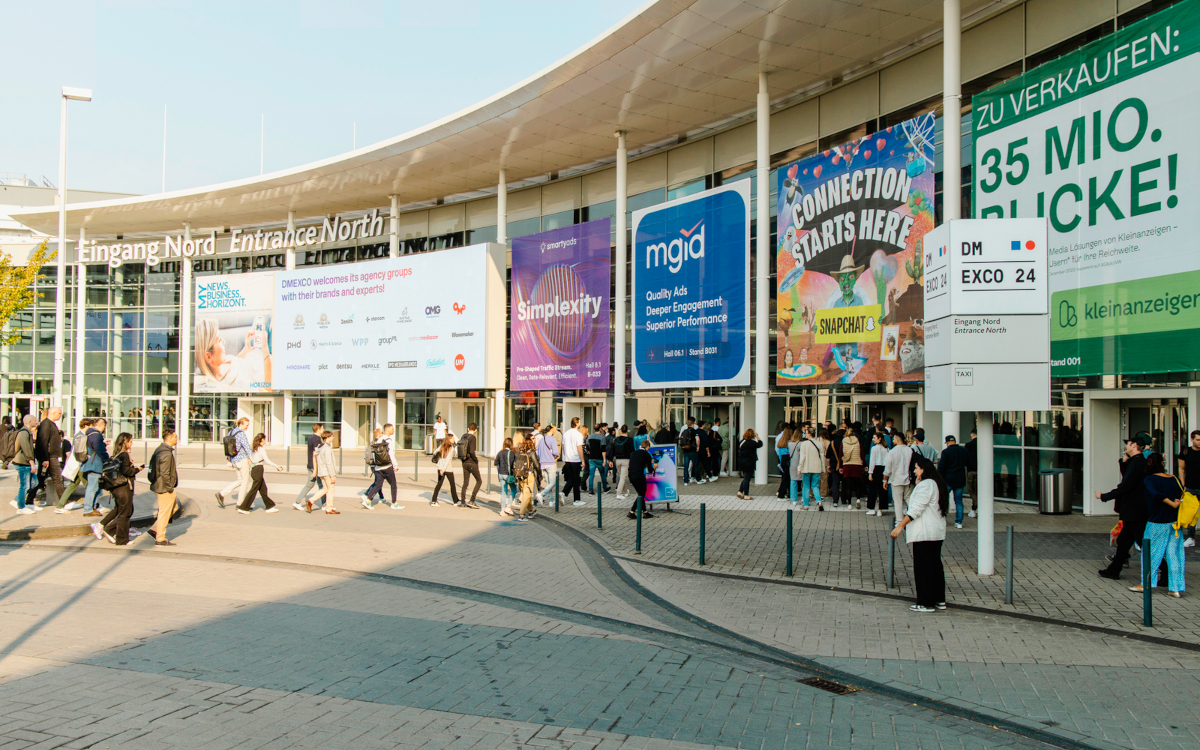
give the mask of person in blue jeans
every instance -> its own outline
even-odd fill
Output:
[[[35,483],[35,475],[31,472],[35,465],[34,452],[32,436],[33,431],[36,427],[36,419],[31,415],[27,415],[23,418],[22,427],[18,430],[16,440],[17,444],[16,453],[11,462],[18,472],[18,494],[12,503],[20,514],[31,514],[36,512],[36,507],[26,505],[26,498],[30,495]]]
[[[99,508],[99,501],[101,493],[99,482],[104,463],[110,459],[104,437],[104,433],[107,425],[105,418],[101,417],[95,419],[92,425],[86,432],[87,440],[87,458],[80,470],[85,476],[87,481],[84,501],[85,511],[84,516],[99,516],[103,515]]]
[[[610,491],[607,479],[606,436],[607,425],[602,423],[595,425],[595,430],[586,440],[584,448],[587,454],[588,468],[588,494],[595,494],[594,480],[597,473],[599,474],[602,491],[606,493]]]
[[[938,461],[937,467],[953,497],[956,509],[955,522],[955,528],[962,529],[964,508],[963,503],[963,490],[966,484],[966,473],[968,457],[968,452],[965,447],[958,445],[953,435],[946,435],[945,440],[945,447]]]

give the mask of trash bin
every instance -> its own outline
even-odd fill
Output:
[[[1039,509],[1041,514],[1069,514],[1073,511],[1071,505],[1073,493],[1073,472],[1069,469],[1051,469],[1039,471]]]
[[[433,434],[426,435],[426,440],[425,451],[426,455],[433,455],[435,447],[434,444],[435,438]]]

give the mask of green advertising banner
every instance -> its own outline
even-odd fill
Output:
[[[1048,218],[1053,377],[1200,370],[1200,251],[1200,215],[1194,202],[1200,189],[1200,151],[1189,147],[1200,115],[1195,83],[1200,73],[1200,0],[1185,0],[1161,12],[973,97],[973,203],[977,218],[1043,217]]]

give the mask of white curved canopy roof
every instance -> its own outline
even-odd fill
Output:
[[[402,205],[495,187],[502,166],[509,183],[615,159],[615,130],[626,130],[630,152],[753,115],[760,69],[768,72],[773,102],[790,101],[877,66],[942,34],[942,0],[652,0],[621,23],[549,68],[474,106],[403,135],[332,158],[265,175],[184,191],[69,205],[67,223],[72,230],[83,225],[91,236],[177,231],[186,220],[196,229],[280,222],[292,210],[298,218],[380,207],[395,194]],[[50,234],[57,233],[57,210],[52,208],[13,213],[13,217],[32,228]],[[1009,4],[1009,0],[962,0],[964,18],[979,17]]]

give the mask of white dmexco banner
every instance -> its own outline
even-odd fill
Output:
[[[278,273],[275,290],[275,389],[295,390],[503,388],[505,323],[504,247],[488,244],[383,260]]]

